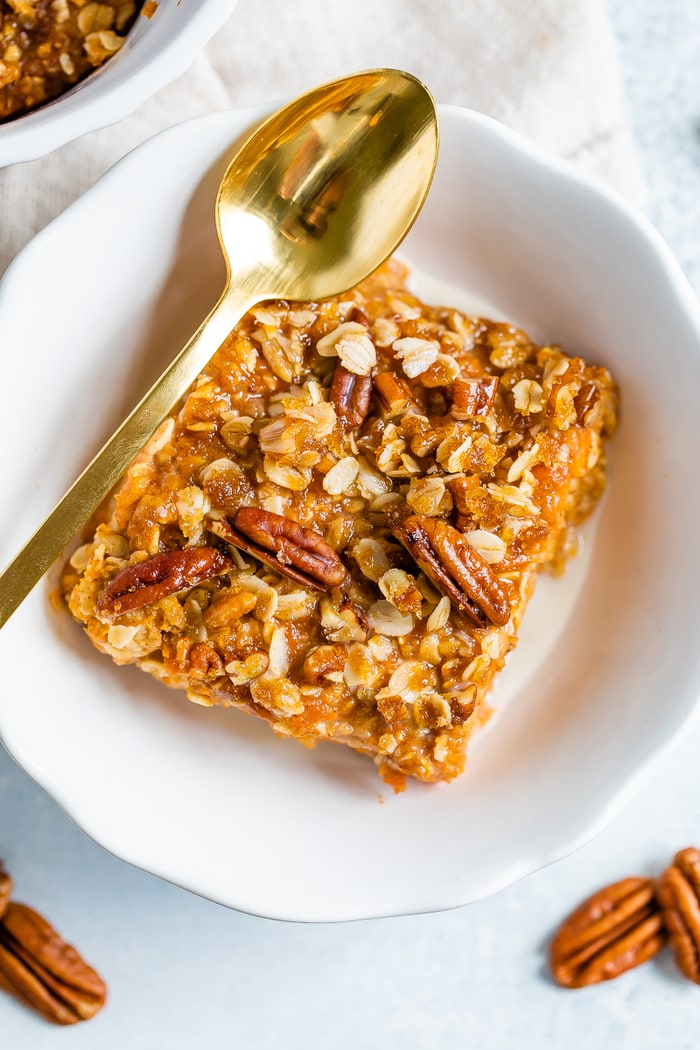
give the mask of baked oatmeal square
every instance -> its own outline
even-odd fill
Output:
[[[313,745],[321,740],[345,744],[374,758],[383,777],[399,791],[408,775],[426,781],[451,780],[464,768],[466,739],[488,714],[484,697],[516,641],[517,629],[540,568],[560,573],[576,548],[576,528],[593,508],[605,485],[604,439],[614,431],[617,393],[607,370],[566,355],[558,346],[540,346],[514,326],[467,316],[456,309],[426,306],[407,289],[407,269],[393,259],[350,293],[319,303],[270,302],[251,310],[227,339],[185,399],[137,457],[103,509],[92,536],[74,553],[63,573],[64,599],[94,645],[119,664],[134,663],[202,705],[234,706],[265,719],[276,733]]]

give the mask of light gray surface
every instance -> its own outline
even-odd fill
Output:
[[[0,998],[0,1046],[9,1050],[38,1050],[69,1045],[94,1050],[157,1049],[253,1047],[257,1050],[359,1050],[400,1046],[409,1050],[470,1045],[482,1050],[539,1047],[694,1050],[700,1042],[700,990],[678,978],[668,957],[609,985],[572,994],[556,989],[543,974],[544,946],[553,927],[581,897],[605,882],[633,872],[658,872],[676,848],[700,841],[700,728],[694,730],[607,830],[573,856],[470,908],[444,914],[332,926],[285,925],[229,912],[126,866],[97,847],[0,751],[0,849],[16,879],[18,896],[45,912],[102,971],[110,984],[110,1005],[97,1020],[62,1034],[34,1018],[7,998]],[[700,292],[700,8],[695,0],[611,0],[611,13],[619,36],[630,109],[650,187],[650,212]],[[31,689],[51,687],[39,669],[23,701],[31,703]]]
[[[621,0],[607,0],[617,37],[629,115],[649,189],[648,213],[670,245],[693,283],[696,293],[700,293],[700,3],[696,0],[636,0],[635,4]]]

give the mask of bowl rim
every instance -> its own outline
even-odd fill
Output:
[[[63,113],[61,107],[62,95],[44,105],[0,126],[0,168],[41,158],[81,136],[113,125],[130,115],[153,95],[185,72],[200,51],[233,13],[238,0],[199,0],[198,5],[184,8],[182,21],[170,38],[149,61],[135,69],[131,75],[107,88],[96,99],[88,89],[105,65],[74,85],[72,90],[87,95],[78,108]],[[139,11],[138,18],[145,17]]]
[[[55,799],[69,817],[107,851],[137,867],[200,895],[249,914],[291,921],[313,922],[344,921],[445,911],[478,901],[573,853],[605,828],[627,803],[668,754],[700,719],[700,654],[698,650],[695,680],[687,682],[687,694],[695,697],[672,719],[667,719],[648,740],[636,768],[611,787],[609,798],[594,817],[588,818],[569,835],[564,832],[556,845],[544,851],[536,850],[513,861],[477,892],[460,893],[458,887],[449,895],[442,893],[438,902],[428,887],[419,905],[394,911],[381,907],[370,911],[342,903],[333,915],[316,913],[313,901],[307,902],[292,916],[265,907],[255,900],[222,901],[206,892],[206,877],[185,879],[159,867],[152,859],[139,856],[139,851],[111,844],[108,829],[94,829],[91,819],[82,818],[71,791],[54,782],[53,776],[15,746],[0,724],[0,739],[15,762]],[[700,304],[687,278],[667,244],[648,219],[618,193],[589,174],[579,171],[570,163],[551,154],[493,118],[457,105],[439,105],[439,111],[469,125],[476,125],[506,144],[515,154],[527,157],[555,179],[562,179],[581,192],[615,209],[642,238],[650,257],[655,259],[668,291],[700,341]],[[233,112],[252,122],[263,118],[276,107],[272,104],[241,107],[187,120],[156,134],[117,162],[99,181],[40,232],[20,251],[0,282],[0,311],[5,297],[12,296],[14,283],[31,263],[34,252],[68,222],[85,197],[95,198],[120,177],[122,167],[133,163],[134,154],[153,147],[153,143],[180,134],[182,128],[228,120]]]

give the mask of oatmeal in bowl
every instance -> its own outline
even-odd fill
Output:
[[[127,116],[161,88],[185,71],[202,47],[233,13],[237,0],[35,0],[0,0],[0,167],[39,158],[86,133],[111,125]]]
[[[0,122],[13,119],[55,98],[101,66],[121,49],[139,11],[148,17],[155,11],[155,5],[138,0],[0,0]]]
[[[185,399],[138,456],[104,508],[93,535],[73,554],[61,578],[64,600],[95,646],[119,664],[133,663],[203,706],[236,707],[267,721],[276,734],[310,744],[331,740],[371,756],[385,780],[401,791],[407,776],[430,782],[453,779],[464,767],[467,737],[489,714],[485,696],[515,642],[520,621],[540,570],[560,572],[576,547],[576,527],[592,510],[605,485],[605,440],[616,427],[616,392],[609,372],[551,346],[540,346],[512,325],[475,318],[449,307],[424,305],[408,288],[406,268],[394,259],[347,295],[319,303],[271,302],[255,308],[236,327]]]

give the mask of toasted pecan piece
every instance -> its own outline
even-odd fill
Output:
[[[673,864],[663,872],[658,882],[657,893],[665,924],[669,932],[678,968],[691,981],[700,984],[700,851],[692,846],[676,853]]]
[[[0,924],[0,985],[55,1024],[70,1025],[90,1018],[102,1008],[106,999],[106,986],[100,977],[42,916],[24,904],[10,902]]]
[[[0,920],[6,911],[12,893],[13,885],[13,881],[9,873],[5,870],[0,861]]]
[[[474,417],[487,415],[493,406],[499,382],[499,376],[483,376],[474,378],[457,378],[454,384],[452,396],[452,411],[459,416]]]
[[[320,534],[290,519],[258,508],[245,507],[238,509],[232,518],[211,522],[209,528],[223,539],[286,576],[305,586],[321,591],[343,584],[347,576],[347,572],[339,556]]]
[[[652,958],[664,945],[666,938],[660,911],[655,898],[653,879],[633,876],[603,888],[583,902],[563,923],[552,941],[550,955],[552,973],[556,982],[564,987],[578,988],[612,979]]]
[[[353,428],[359,428],[365,420],[369,412],[373,387],[371,375],[359,375],[350,371],[338,360],[334,370],[330,391],[330,399],[334,406],[338,417],[345,426]]]
[[[180,590],[193,587],[207,579],[221,574],[232,568],[232,560],[216,548],[202,546],[164,552],[123,569],[104,589],[97,600],[96,609],[100,615],[117,616],[143,607]]]
[[[375,377],[374,383],[377,394],[382,405],[391,416],[396,415],[405,410],[409,405],[414,403],[409,385],[405,380],[391,372],[382,372]]]
[[[418,565],[443,593],[461,610],[467,613],[477,626],[484,627],[490,623],[503,627],[510,619],[510,605],[507,591],[490,566],[457,530],[441,520],[423,515],[411,515],[402,519],[395,514],[387,514],[393,533],[409,552]]]

